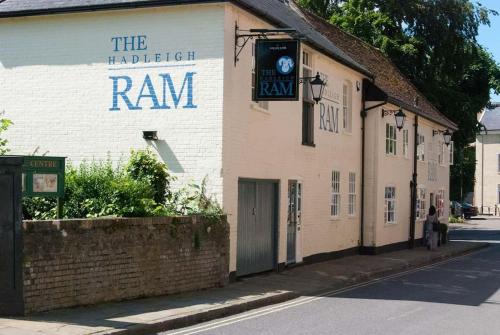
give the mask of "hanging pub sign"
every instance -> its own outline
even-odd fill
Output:
[[[62,198],[64,194],[65,162],[65,157],[59,157],[31,156],[25,156],[22,173],[22,191],[24,196],[31,197],[51,197]]]
[[[255,47],[255,87],[253,101],[297,101],[299,96],[299,53],[300,47],[299,40],[291,39],[257,39]]]

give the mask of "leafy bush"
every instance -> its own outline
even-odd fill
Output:
[[[112,163],[108,161],[103,163],[82,163],[78,169],[71,167],[67,169],[66,176],[65,207],[65,216],[75,218],[105,216],[127,216],[132,217],[153,215],[157,207],[156,203],[153,199],[154,191],[150,184],[146,181],[141,179],[135,179],[124,171],[122,167],[113,168]]]
[[[64,218],[79,218],[109,216],[128,217],[139,217],[169,215],[185,215],[198,214],[214,218],[222,214],[222,210],[215,200],[206,195],[206,178],[201,185],[190,184],[174,192],[170,190],[170,183],[175,179],[170,174],[165,164],[160,163],[150,150],[134,152],[125,167],[114,167],[110,161],[100,162],[83,162],[77,168],[70,165],[66,168]],[[25,219],[54,219],[56,215],[56,199],[40,198],[25,198],[23,202],[23,213]]]
[[[217,216],[223,213],[222,209],[215,199],[207,195],[206,185],[207,183],[207,178],[204,178],[201,185],[191,183],[175,192],[173,192],[172,197],[167,204],[168,211],[181,215],[187,215],[198,214],[206,216]]]
[[[35,197],[33,198],[23,198],[23,218],[27,220],[33,220],[31,219],[42,220],[46,220],[55,219],[57,215],[56,212],[56,199]]]
[[[146,150],[132,151],[131,156],[127,165],[126,168],[127,173],[133,178],[137,180],[143,180],[149,183],[153,189],[154,193],[153,199],[159,204],[165,203],[166,198],[170,196],[170,182],[174,179],[169,173],[166,164],[159,161],[149,148]]]
[[[456,216],[451,215],[448,222],[451,223],[464,223],[464,219],[462,217]]]

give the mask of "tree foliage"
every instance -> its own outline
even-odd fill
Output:
[[[500,69],[489,53],[476,40],[480,25],[490,25],[489,17],[498,13],[470,0],[349,0],[345,1],[299,0],[300,4],[338,26],[376,47],[386,54],[396,65],[439,110],[459,126],[459,130],[454,135],[455,147],[458,166],[462,165],[460,152],[474,140],[478,131],[477,116],[489,102],[490,90],[500,93]],[[472,180],[474,175],[474,169],[467,169],[465,178]],[[457,169],[452,169],[452,180],[457,179]]]
[[[4,118],[0,118],[0,134],[1,136],[2,132],[6,131],[12,123],[10,120]],[[7,147],[7,140],[0,137],[0,155],[5,155],[9,150]]]

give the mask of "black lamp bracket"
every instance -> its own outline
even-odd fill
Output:
[[[394,115],[399,112],[403,110],[401,109],[390,110],[382,109],[382,113],[381,114],[382,118],[386,116],[393,115]]]
[[[299,80],[299,84],[302,84],[306,82],[307,81],[308,81],[312,80],[316,78],[316,76],[312,76],[314,77],[300,77]],[[326,86],[327,82],[328,81],[324,81],[324,85]]]
[[[235,35],[234,58],[234,63],[235,67],[239,60],[239,56],[249,40],[258,39],[266,39],[270,36],[281,36],[286,35],[297,38],[301,37],[295,29],[286,28],[276,29],[257,29],[243,30],[239,29],[237,22],[235,25]]]

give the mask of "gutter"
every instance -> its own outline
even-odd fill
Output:
[[[410,225],[409,248],[413,249],[415,245],[415,239],[416,217],[416,208],[417,194],[418,172],[417,152],[418,130],[418,120],[419,116],[415,114],[414,127],[414,141],[413,164],[413,170],[412,179],[410,183],[411,194],[410,199],[411,204],[410,211]]]

